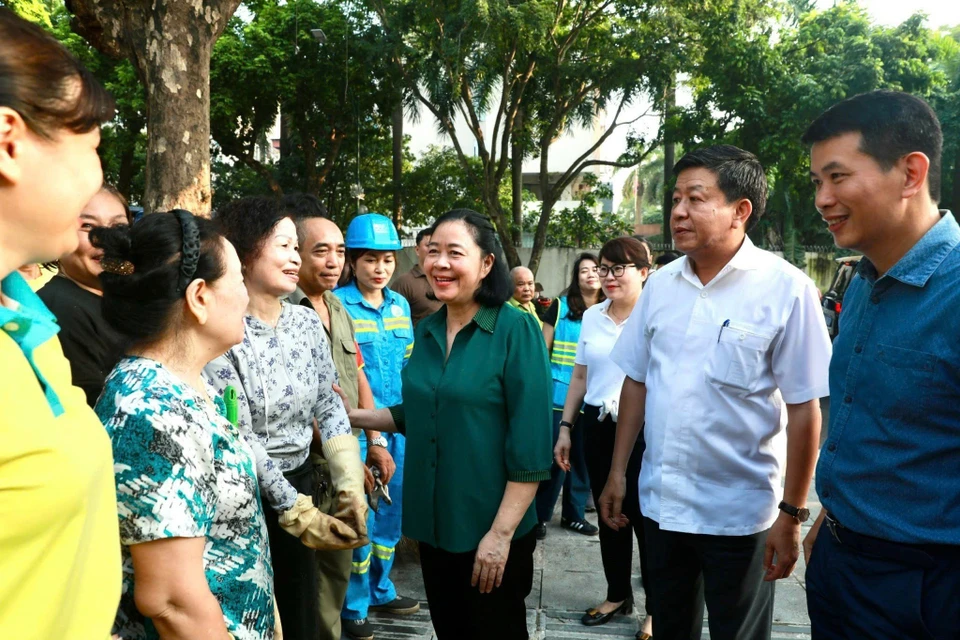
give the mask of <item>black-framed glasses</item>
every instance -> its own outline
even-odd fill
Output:
[[[623,276],[627,267],[637,267],[637,265],[633,263],[629,263],[627,264],[617,264],[612,266],[600,265],[597,269],[597,273],[601,278],[605,278],[608,274],[612,272],[615,278],[619,278]]]

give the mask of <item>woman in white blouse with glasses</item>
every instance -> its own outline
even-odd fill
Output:
[[[607,242],[600,251],[598,273],[607,300],[588,309],[584,314],[575,360],[575,365],[564,407],[559,436],[554,452],[557,464],[569,472],[570,430],[582,406],[583,414],[577,428],[583,429],[586,461],[594,500],[598,501],[610,469],[616,433],[617,405],[625,374],[610,358],[611,352],[639,298],[650,267],[649,250],[634,237],[620,237]],[[637,486],[644,444],[641,438],[630,459],[627,471],[627,494],[622,509],[632,525],[616,531],[600,522],[601,555],[608,586],[606,597],[602,603],[587,610],[581,620],[584,625],[593,626],[608,623],[616,614],[631,614],[634,602],[631,583],[633,545],[632,534],[637,538],[645,594],[650,594],[646,582],[643,529]],[[647,615],[637,639],[650,638],[652,628],[651,607],[647,604]]]

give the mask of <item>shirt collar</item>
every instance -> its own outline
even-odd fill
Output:
[[[447,308],[445,304],[438,312],[426,317],[423,322],[426,326],[426,330],[434,336],[441,345],[445,345],[445,329],[447,314]],[[481,330],[491,334],[494,332],[501,307],[481,306],[475,314],[472,320]]]
[[[51,313],[22,276],[18,272],[13,272],[0,282],[0,289],[5,296],[17,303],[17,309],[11,309],[0,304],[0,328],[12,338],[25,352],[33,349],[56,335],[60,329],[55,316]]]
[[[0,304],[0,329],[16,343],[30,364],[44,391],[45,396],[54,415],[58,416],[64,413],[64,408],[52,386],[48,383],[33,358],[33,353],[36,348],[53,338],[60,330],[55,317],[48,309],[19,273],[13,272],[0,282],[0,290],[7,297],[15,302],[17,306],[14,310]]]
[[[474,316],[473,320],[480,328],[488,333],[493,334],[500,311],[500,307],[493,307],[481,306]]]
[[[749,236],[745,236],[742,245],[734,255],[711,282],[715,281],[732,270],[750,271],[760,268],[763,251],[755,246]],[[699,287],[704,287],[693,269],[693,262],[685,255],[684,257],[669,264],[659,270],[682,276]]]
[[[355,280],[337,290],[343,290],[342,300],[349,304],[359,304],[377,312],[378,309],[373,307],[370,303],[365,300],[357,285]],[[383,308],[397,303],[399,294],[397,294],[387,287],[383,288],[384,302],[381,308]]]
[[[308,296],[303,292],[301,288],[297,287],[294,292],[288,295],[288,301],[292,304],[306,306],[312,309],[313,305],[310,301]]]
[[[960,242],[960,227],[951,211],[941,210],[941,218],[885,275],[911,286],[924,287],[929,279],[947,256]],[[870,282],[876,281],[878,275],[875,267],[868,259],[862,258],[857,268],[859,274]]]
[[[419,264],[414,265],[410,272],[414,277],[421,278],[426,278],[425,274]]]

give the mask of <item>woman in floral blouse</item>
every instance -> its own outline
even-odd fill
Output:
[[[274,636],[273,577],[265,523],[258,493],[253,451],[225,417],[223,400],[202,378],[203,365],[241,340],[246,296],[236,252],[208,222],[183,211],[149,216],[131,228],[96,228],[92,242],[103,249],[103,317],[132,342],[126,355],[108,376],[96,409],[112,440],[123,559],[123,592],[113,632],[125,640],[201,637],[222,640],[271,640]]]
[[[238,389],[238,426],[255,448],[261,492],[269,506],[266,516],[276,580],[277,602],[286,640],[316,640],[320,623],[315,549],[348,549],[366,544],[366,502],[363,489],[364,474],[357,439],[352,435],[343,404],[331,388],[336,376],[330,349],[319,316],[310,308],[286,303],[286,298],[297,286],[300,261],[295,223],[274,198],[252,197],[236,201],[216,213],[217,222],[239,254],[249,299],[242,342],[208,365],[204,374],[220,390],[231,384]],[[317,476],[308,455],[313,444],[328,460],[339,505],[334,517],[318,511],[313,498],[317,491]]]

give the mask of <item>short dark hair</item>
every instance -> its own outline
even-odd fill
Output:
[[[286,218],[294,220],[294,213],[282,207],[279,199],[263,196],[249,196],[233,201],[217,211],[214,218],[223,234],[234,246],[242,264],[249,267],[260,254],[265,243],[277,223]]]
[[[316,195],[296,192],[284,195],[280,200],[281,207],[286,211],[291,214],[296,226],[299,242],[302,248],[306,240],[306,232],[303,224],[306,220],[315,218],[330,219],[327,208]]]
[[[764,169],[755,155],[732,145],[717,145],[689,151],[674,165],[674,176],[687,169],[698,168],[705,168],[717,176],[718,187],[724,195],[728,203],[742,199],[748,199],[752,205],[752,214],[748,220],[746,230],[751,230],[765,212],[768,188]]]
[[[830,107],[809,126],[801,139],[804,144],[811,145],[848,133],[857,133],[861,135],[860,151],[874,159],[884,171],[888,171],[903,157],[914,152],[921,152],[929,158],[928,186],[931,199],[939,204],[941,196],[941,162],[943,138],[940,122],[930,105],[920,98],[904,92],[885,90],[876,90],[846,99]]]
[[[19,17],[9,9],[0,7],[0,106],[9,107],[18,113],[32,132],[49,140],[62,128],[77,133],[86,133],[113,119],[115,107],[113,98],[84,66],[58,42],[41,28]]]
[[[415,243],[418,247],[424,237],[432,235],[432,227],[427,227],[417,232],[415,240]]]
[[[678,252],[671,250],[667,250],[657,257],[654,261],[655,265],[659,266],[663,266],[672,262],[680,258],[681,254]]]
[[[103,260],[127,261],[133,265],[133,272],[126,276],[106,271],[99,276],[103,293],[102,310],[105,320],[113,327],[136,343],[149,343],[163,336],[178,319],[177,313],[182,307],[184,293],[180,289],[180,256],[183,246],[182,226],[177,217],[169,213],[159,213],[146,216],[132,226],[98,227],[91,231],[91,243],[104,251]],[[222,236],[214,224],[205,218],[194,216],[199,233],[200,250],[198,263],[193,278],[212,283],[222,277],[225,271]]]
[[[440,216],[431,228],[431,233],[445,223],[460,221],[466,225],[484,257],[492,254],[494,261],[491,270],[481,282],[473,298],[483,306],[496,307],[505,303],[512,297],[514,289],[513,281],[495,228],[488,218],[473,210],[462,208],[449,211]]]
[[[614,264],[635,264],[638,268],[651,267],[646,249],[643,244],[633,236],[623,236],[607,241],[603,246],[600,251],[598,256],[600,260],[606,259]]]

